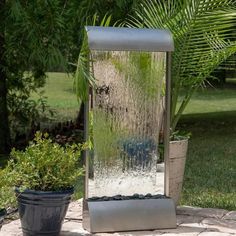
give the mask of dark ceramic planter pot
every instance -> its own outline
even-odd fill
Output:
[[[60,233],[61,227],[66,214],[73,190],[69,190],[61,192],[50,192],[36,191],[28,190],[20,193],[18,189],[16,189],[17,196],[18,202],[18,206],[21,223],[23,234],[23,236],[45,236],[43,235],[58,236]]]

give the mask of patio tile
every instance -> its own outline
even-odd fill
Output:
[[[201,223],[206,227],[210,229],[214,229],[219,232],[234,234],[236,235],[236,221],[228,220],[222,220],[211,218],[205,218]]]
[[[86,236],[91,235],[91,234],[84,230],[82,226],[82,222],[68,221],[70,222],[65,222],[63,225],[62,230],[60,236]]]
[[[163,235],[163,233],[162,232],[150,231],[133,231],[131,232],[125,232],[109,233],[104,233],[94,234],[97,236],[150,236]]]
[[[175,229],[171,229],[157,230],[153,232],[157,232],[157,233],[161,232],[164,233],[162,234],[166,236],[169,235],[167,236],[174,235],[187,235],[185,236],[189,235],[193,236],[198,235],[205,230],[205,228],[200,226],[201,225],[194,226],[196,225],[183,226],[181,225]]]
[[[196,222],[194,223],[199,223],[205,218],[200,216],[184,215],[177,215],[177,225],[179,225],[185,223],[191,223]]]
[[[70,203],[65,219],[69,219],[82,220],[82,201],[81,199],[77,201],[75,201]]]
[[[22,236],[20,221],[21,220],[15,220],[11,222],[2,226],[0,233],[0,236]]]
[[[227,220],[232,220],[236,221],[236,211],[231,211],[227,213],[222,219]]]
[[[180,215],[187,215],[203,217],[221,218],[227,214],[229,212],[226,210],[221,209],[207,208],[202,208],[186,206],[180,206],[182,207],[177,207],[177,214]]]
[[[232,234],[228,233],[217,232],[213,231],[215,232],[203,232],[198,235],[200,236],[232,236]]]

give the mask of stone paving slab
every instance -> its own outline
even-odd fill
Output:
[[[181,207],[177,207],[177,214],[180,215],[189,215],[194,216],[207,217],[216,218],[220,218],[220,219],[225,216],[228,212],[229,211],[221,209],[207,208],[193,207],[187,206],[183,206]]]
[[[226,220],[211,218],[205,218],[201,223],[207,227],[211,229],[214,229],[219,231],[220,232],[230,233],[236,235],[236,221],[230,220]]]
[[[175,229],[156,230],[150,231],[141,231],[109,233],[104,233],[96,234],[96,236],[153,236],[157,235],[170,236],[229,236],[236,235],[236,211],[228,211],[220,209],[204,208],[200,208],[183,206],[177,208],[177,228]],[[72,202],[69,207],[62,229],[60,236],[86,236],[93,235],[86,231],[82,227],[82,200],[77,200],[79,201]],[[20,224],[20,220],[15,220],[7,224],[3,225],[0,231],[0,236],[22,236],[21,228]]]
[[[232,220],[236,221],[236,211],[231,211],[227,213],[223,218],[225,220]]]

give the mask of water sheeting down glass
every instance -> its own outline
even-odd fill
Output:
[[[161,52],[132,52],[128,51],[116,52],[108,52],[94,51],[91,53],[92,67],[92,71],[94,74],[96,86],[93,92],[91,105],[92,107],[90,114],[91,121],[90,133],[93,144],[93,149],[90,153],[89,197],[98,196],[131,195],[136,193],[141,194],[164,194],[164,175],[163,150],[163,145],[158,145],[162,141],[160,133],[163,121],[164,102],[165,92],[165,53]]]

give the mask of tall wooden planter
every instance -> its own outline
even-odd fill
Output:
[[[173,141],[170,142],[169,150],[170,162],[169,183],[169,195],[174,201],[177,206],[179,203],[181,193],[182,189],[184,174],[186,158],[188,146],[188,139],[185,140]]]

